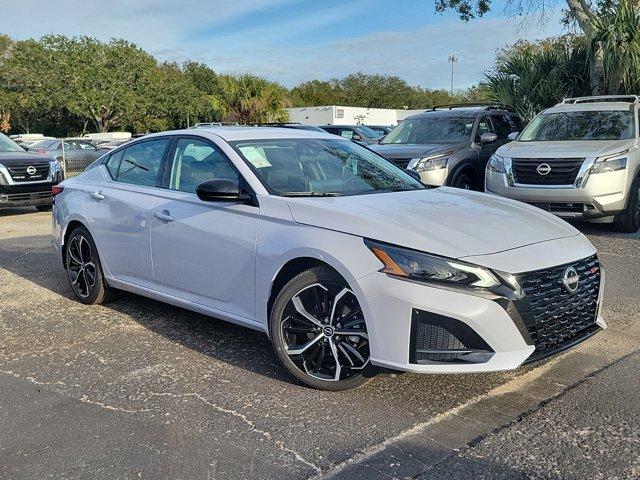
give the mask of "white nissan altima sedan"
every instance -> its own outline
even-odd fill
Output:
[[[366,148],[329,134],[292,129],[230,127],[167,132],[148,136],[115,149],[80,174],[54,187],[53,238],[77,300],[87,304],[102,303],[114,289],[122,289],[268,333],[282,364],[299,380],[318,389],[338,390],[356,387],[380,369],[424,373],[484,372],[511,369],[571,347],[606,327],[600,315],[605,277],[592,244],[569,224],[535,207],[485,194],[445,187],[428,189],[406,172]]]

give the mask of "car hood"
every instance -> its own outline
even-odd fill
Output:
[[[28,162],[35,164],[47,163],[53,161],[53,159],[47,156],[39,154],[32,153],[24,151],[25,152],[0,152],[0,164],[7,166],[11,166],[12,164]]]
[[[634,138],[627,140],[595,141],[565,141],[543,142],[522,142],[514,141],[500,148],[498,154],[513,158],[578,158],[597,157],[605,155],[614,154],[628,149],[634,146],[636,142]]]
[[[431,155],[435,155],[449,151],[462,148],[467,144],[449,144],[436,143],[432,144],[380,144],[368,147],[372,150],[388,159],[401,158],[416,158]]]
[[[487,194],[446,187],[434,189],[338,197],[312,198],[287,198],[294,222],[360,236],[452,258],[459,258],[474,255],[485,255],[560,238],[578,235],[578,231],[566,222],[546,212],[523,203]]]

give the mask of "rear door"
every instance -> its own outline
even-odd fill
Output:
[[[151,219],[151,241],[153,266],[158,290],[166,294],[225,313],[251,320],[255,319],[255,261],[257,236],[260,210],[257,206],[223,201],[205,202],[199,199],[195,192],[196,187],[205,180],[223,178],[243,182],[233,164],[216,144],[201,137],[182,136],[177,139],[167,160],[162,186],[159,190]]]
[[[113,153],[106,164],[107,181],[86,186],[85,207],[86,215],[90,222],[90,228],[103,263],[113,277],[124,282],[151,289],[156,288],[152,270],[150,244],[150,229],[151,213],[159,183],[162,163],[171,141],[170,137],[162,137],[139,142]]]

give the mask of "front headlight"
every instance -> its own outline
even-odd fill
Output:
[[[591,169],[591,174],[604,173],[616,171],[625,169],[627,165],[627,156],[623,157],[618,157],[600,158],[596,160]]]
[[[506,173],[505,162],[505,158],[498,155],[494,153],[487,164],[487,170],[492,171],[498,173]]]
[[[432,255],[404,248],[365,239],[365,244],[384,265],[381,271],[390,275],[401,277],[420,282],[462,287],[489,289],[501,285],[497,277],[488,269],[456,260]]]
[[[414,159],[411,161],[407,168],[416,172],[430,171],[435,170],[446,168],[448,163],[448,153],[446,154],[440,155],[432,157],[426,157]]]

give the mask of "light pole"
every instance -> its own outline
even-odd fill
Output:
[[[453,96],[454,90],[454,66],[457,61],[458,61],[458,57],[453,53],[448,57],[448,61],[451,62],[451,93]]]

